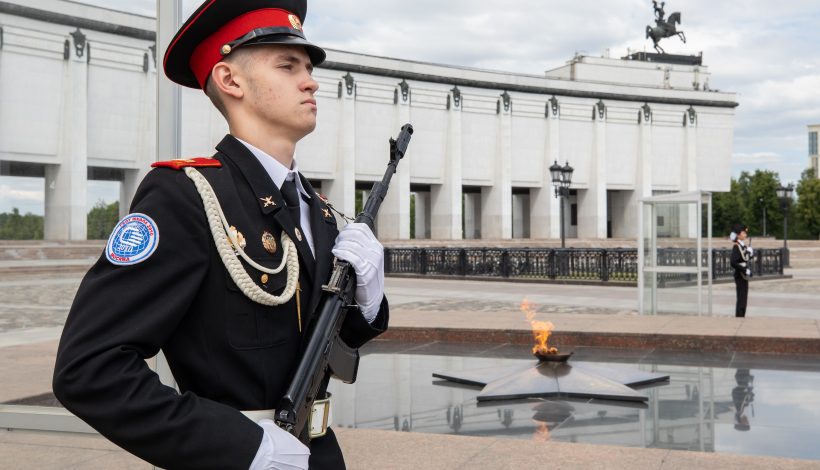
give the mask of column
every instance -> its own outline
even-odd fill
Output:
[[[512,103],[510,95],[505,91],[498,100],[497,111],[497,130],[494,177],[492,186],[481,188],[481,230],[483,239],[512,239],[512,197],[511,174],[511,117]]]
[[[448,240],[458,240],[462,238],[462,119],[461,93],[458,87],[454,87],[448,96],[448,123],[445,152],[443,164],[444,173],[442,177],[442,184],[431,186],[431,229],[430,234],[433,239]]]
[[[430,219],[430,193],[425,191],[415,193],[415,239],[429,239],[431,234]]]
[[[397,172],[392,178],[390,188],[382,204],[376,222],[381,240],[405,240],[410,238],[410,162],[406,160],[401,163]],[[394,95],[395,113],[395,124],[393,128],[397,132],[405,124],[410,122],[410,114],[411,95],[409,86],[404,80],[396,86]],[[408,149],[409,158],[412,158],[412,144]]]
[[[464,193],[464,238],[469,239],[476,239],[481,238],[481,227],[477,225],[480,221],[481,211],[481,195],[476,193]]]
[[[531,233],[529,216],[530,212],[530,194],[512,194],[512,236],[517,239],[530,238]]]
[[[71,34],[73,40],[64,67],[61,109],[61,132],[58,147],[59,165],[46,165],[45,176],[45,203],[44,236],[45,240],[85,240],[87,235],[86,185],[87,181],[87,131],[88,119],[87,106],[88,74],[87,61],[85,53],[86,36],[78,29]]]
[[[600,100],[593,108],[593,140],[588,190],[578,190],[578,237],[583,238],[607,239],[607,232],[606,228],[607,214],[606,187],[607,183],[606,164],[606,105]]]
[[[148,60],[149,68],[145,73],[141,91],[140,102],[139,132],[142,137],[138,141],[136,168],[125,170],[123,179],[120,186],[119,211],[120,217],[127,215],[136,190],[144,177],[151,170],[150,165],[157,160],[157,132],[155,111],[157,113],[157,92],[155,88],[157,80],[156,60]],[[169,155],[169,158],[183,158],[183,155]],[[156,53],[151,49],[150,54]],[[172,86],[179,88],[176,84]]]
[[[333,179],[323,182],[323,192],[343,214],[355,214],[355,120],[356,114],[355,101],[356,89],[355,80],[348,72],[340,81],[340,98],[341,102],[339,120],[338,152],[336,158],[335,173]]]
[[[124,177],[120,184],[119,207],[119,216],[121,218],[130,213],[130,207],[137,189],[147,173],[147,170],[139,169],[140,170],[130,169],[124,171]]]
[[[638,115],[638,148],[634,189],[627,192],[624,214],[624,237],[637,237],[642,235],[638,233],[638,214],[641,198],[652,197],[652,157],[651,153],[652,143],[652,111],[648,104],[644,104],[640,109]],[[653,224],[657,221],[645,220],[645,224]]]
[[[544,125],[545,133],[545,149],[543,157],[542,187],[530,189],[530,230],[531,238],[541,239],[552,238],[560,238],[560,227],[559,200],[554,195],[554,188],[552,184],[549,168],[554,162],[561,160],[559,152],[560,118],[560,107],[557,98],[553,96],[546,104]]]
[[[697,179],[697,117],[695,109],[691,106],[684,114],[683,121],[684,143],[684,158],[682,162],[681,173],[680,191],[684,192],[695,191],[699,190]],[[697,219],[699,212],[698,206],[694,204],[687,204],[684,209],[680,211],[681,223],[681,227],[685,228],[680,235],[690,238],[698,238],[697,225]]]

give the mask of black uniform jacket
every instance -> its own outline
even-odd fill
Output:
[[[215,247],[199,193],[184,171],[158,167],[147,175],[137,192],[130,212],[146,213],[157,225],[160,239],[155,253],[139,264],[115,267],[104,254],[85,276],[74,301],[59,346],[53,386],[56,397],[70,410],[116,444],[159,467],[170,469],[247,469],[260,446],[263,429],[236,410],[274,409],[287,387],[305,341],[304,334],[321,297],[321,285],[328,280],[332,262],[331,248],[338,233],[335,219],[304,178],[302,182],[312,196],[309,205],[316,260],[305,240],[299,241],[281,194],[251,151],[229,135],[217,147],[221,168],[198,168],[214,188],[227,220],[246,238],[246,254],[265,267],[276,268],[283,257],[279,234],[284,230],[299,247],[302,333],[299,329],[296,296],[283,306],[269,307],[250,301],[231,280]],[[384,298],[377,319],[369,325],[357,310],[348,313],[342,336],[349,346],[358,347],[387,329],[388,307]],[[311,441],[311,468],[338,468],[344,465],[333,433]],[[144,361],[161,351],[165,352],[181,393],[163,385]],[[279,295],[286,283],[285,271],[271,276],[263,285],[261,272],[245,264],[250,277],[269,292]],[[273,255],[263,248],[262,236],[267,230],[276,237],[277,247]]]
[[[746,280],[745,274],[747,269],[751,269],[751,267],[747,261],[743,259],[743,255],[741,254],[741,250],[744,250],[744,255],[746,249],[735,242],[730,256],[730,264],[734,270],[733,273],[735,279],[742,280]],[[744,266],[740,264],[744,262]]]

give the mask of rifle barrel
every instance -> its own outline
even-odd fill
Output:
[[[333,271],[328,285],[323,286],[322,298],[310,334],[306,348],[300,360],[289,387],[279,403],[276,414],[276,424],[299,438],[305,438],[304,430],[311,411],[312,404],[328,371],[328,355],[336,341],[341,341],[339,334],[346,312],[345,308],[352,303],[355,285],[352,267],[346,262],[335,258]],[[390,162],[381,182],[375,183],[362,213],[357,216],[355,221],[365,223],[373,230],[376,216],[389,187],[390,182],[399,162],[406,152],[413,129],[410,124],[405,124],[396,140],[390,138]]]

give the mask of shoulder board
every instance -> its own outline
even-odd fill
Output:
[[[186,167],[202,168],[203,167],[221,167],[222,165],[220,161],[212,158],[193,158],[191,159],[178,159],[166,161],[156,162],[150,165],[153,168],[158,168],[162,167],[167,168],[171,168],[176,170],[180,170]]]

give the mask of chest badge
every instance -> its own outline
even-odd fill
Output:
[[[262,236],[262,243],[264,248],[268,253],[273,254],[277,251],[277,243],[275,237],[269,232],[265,231]]]
[[[276,203],[273,200],[273,196],[267,196],[269,197],[264,197],[259,199],[264,203],[264,207],[266,208],[270,206],[276,207]]]
[[[329,210],[330,209],[324,208],[322,210],[325,218],[330,218],[331,216],[331,214]]]
[[[237,230],[235,226],[230,226],[229,229],[231,238],[230,242],[235,248],[243,249],[246,247],[247,243],[242,233]]]

